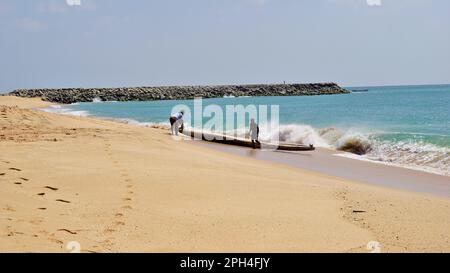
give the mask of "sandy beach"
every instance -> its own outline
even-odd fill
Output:
[[[358,181],[357,177],[341,178],[326,172],[242,156],[185,141],[174,141],[167,130],[142,127],[94,118],[58,115],[35,110],[50,105],[42,100],[0,96],[0,252],[68,252],[68,242],[79,242],[82,252],[368,252],[368,242],[378,241],[380,252],[450,252],[450,199],[424,192],[420,193],[387,187]]]

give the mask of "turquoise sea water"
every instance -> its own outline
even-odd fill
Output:
[[[221,106],[225,110],[225,105],[279,105],[280,132],[265,132],[262,125],[261,138],[269,139],[276,133],[285,141],[300,143],[339,149],[363,146],[365,154],[359,157],[366,159],[439,173],[450,176],[450,85],[429,86],[361,87],[348,89],[368,89],[368,92],[355,92],[351,94],[318,96],[280,97],[250,97],[207,99],[203,100],[203,106],[214,104]],[[66,106],[62,109],[52,109],[60,112],[122,119],[143,124],[166,123],[173,106],[178,104],[193,105],[192,99],[182,101],[122,102],[82,103]],[[205,117],[204,122],[210,119]]]

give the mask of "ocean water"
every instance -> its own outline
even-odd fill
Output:
[[[261,139],[270,141],[276,135],[283,141],[294,143],[309,144],[349,152],[346,156],[355,158],[417,169],[450,176],[450,85],[429,85],[425,86],[364,87],[347,88],[353,90],[369,89],[367,92],[356,92],[340,95],[284,97],[250,97],[207,99],[203,100],[203,107],[213,104],[221,106],[224,111],[226,105],[279,105],[280,128],[278,132],[269,132],[264,124],[261,124]],[[80,103],[46,110],[60,113],[114,118],[141,125],[168,124],[168,116],[175,105],[182,104],[193,107],[193,100],[138,102],[101,102],[97,101],[90,103]],[[240,135],[245,132],[244,123],[234,128]],[[210,118],[203,118],[205,123]]]

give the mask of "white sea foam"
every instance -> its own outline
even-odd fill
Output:
[[[127,118],[119,118],[97,117],[99,118],[125,123],[137,126],[146,127],[166,129],[170,128],[169,122],[140,122],[136,120]],[[42,108],[38,110],[46,112],[65,115],[82,116],[86,117],[90,115],[89,111],[73,110],[66,106],[58,105],[52,105],[47,108]]]
[[[50,107],[39,109],[45,112],[60,114],[64,115],[83,116],[89,116],[89,112],[88,111],[74,110],[71,109],[60,105],[51,105]]]
[[[312,144],[317,147],[324,147],[331,148],[330,144],[324,139],[320,136],[319,132],[309,125],[290,124],[288,125],[280,125],[278,131],[269,131],[266,125],[261,126],[261,133],[260,138],[264,141],[274,141],[278,140],[282,142],[294,143],[308,145]]]
[[[302,124],[291,124],[287,125],[280,125],[279,130],[270,132],[266,126],[262,125],[260,139],[263,141],[275,141],[279,135],[279,141],[307,145],[313,144],[314,146],[334,149],[347,152],[339,155],[373,162],[404,167],[450,176],[450,148],[446,147],[442,147],[421,141],[398,142],[390,141],[382,141],[375,137],[382,132],[371,132],[364,129],[354,129],[341,130],[333,127],[318,129]],[[246,130],[238,130],[237,136],[244,136]]]
[[[450,176],[450,171],[448,167],[448,159],[446,164],[444,161],[440,166],[435,167],[431,167],[426,165],[411,164],[411,163],[407,164],[403,164],[395,161],[384,161],[373,159],[372,159],[368,156],[362,156],[350,153],[342,153],[333,155],[338,156],[365,161],[373,163],[381,164],[389,166],[393,166],[422,171],[423,171],[435,174],[447,176]]]
[[[170,123],[168,122],[140,122],[136,120],[127,118],[114,118],[110,120],[112,120],[120,122],[138,126],[145,127],[158,128],[162,128],[166,129],[170,128]]]
[[[446,147],[442,147],[420,141],[412,142],[414,141],[402,142],[382,141],[378,141],[373,147],[372,151],[362,157],[368,160],[382,162],[410,168],[423,170],[429,172],[450,176],[450,149]]]
[[[320,129],[313,128],[312,126],[303,124],[289,124],[287,125],[280,125],[278,131],[270,131],[265,125],[261,126],[261,133],[260,138],[264,141],[273,141],[279,139],[279,141],[284,142],[307,145],[313,145],[317,147],[330,148],[335,148],[341,150],[346,150],[356,153],[363,154],[370,150],[370,143],[367,135],[351,129],[344,132],[336,128],[332,127]]]

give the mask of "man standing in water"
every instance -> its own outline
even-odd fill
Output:
[[[172,115],[169,120],[171,125],[171,131],[172,135],[178,135],[181,126],[181,132],[183,129],[183,118],[184,112],[183,110],[179,112]]]
[[[253,118],[252,118],[250,122],[250,128],[249,135],[250,135],[254,150],[256,148],[256,144],[260,145],[260,143],[258,139],[259,137],[259,127],[258,125]]]

